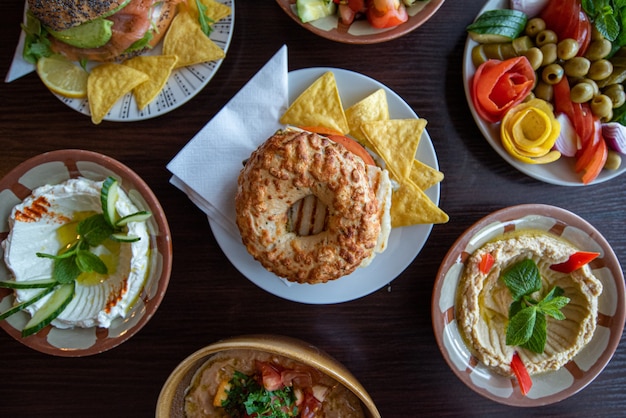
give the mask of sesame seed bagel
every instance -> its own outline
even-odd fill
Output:
[[[57,31],[61,31],[80,24],[90,21],[115,10],[126,2],[126,0],[28,0],[28,6],[33,15],[42,22],[45,26]]]
[[[365,163],[341,145],[317,134],[299,131],[279,131],[253,152],[239,176],[236,200],[236,221],[244,243],[249,253],[267,269],[277,275],[290,281],[302,283],[321,283],[336,279],[352,272],[374,251],[381,229],[378,201],[369,183]],[[293,204],[309,195],[314,195],[329,208],[325,229],[316,235],[300,236],[291,231],[288,219],[288,211]]]

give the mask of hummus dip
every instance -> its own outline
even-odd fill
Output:
[[[220,418],[228,418],[229,416],[223,408],[213,406],[213,400],[220,384],[231,379],[236,370],[249,376],[256,372],[255,362],[259,361],[277,364],[284,368],[300,370],[307,369],[312,370],[313,386],[325,386],[328,390],[322,403],[322,410],[317,412],[316,416],[327,418],[359,418],[365,416],[359,399],[348,389],[330,377],[318,371],[291,359],[278,355],[255,350],[241,349],[233,349],[219,352],[215,354],[196,372],[186,393],[184,402],[185,416],[191,418],[207,417]]]
[[[459,328],[470,348],[479,361],[502,375],[513,375],[510,365],[514,352],[518,352],[530,375],[558,369],[574,357],[592,338],[596,325],[598,296],[602,293],[602,285],[592,273],[588,265],[567,274],[550,270],[551,265],[564,262],[578,249],[565,240],[541,231],[524,231],[506,234],[497,240],[487,243],[472,254],[468,259],[457,291],[456,316]],[[507,268],[526,259],[534,260],[540,272],[542,284],[541,290],[532,296],[540,300],[555,286],[562,288],[566,297],[571,301],[560,310],[567,317],[561,321],[547,316],[547,338],[544,352],[538,354],[520,347],[505,345],[509,306],[512,301],[511,293],[500,276]],[[496,262],[487,274],[481,273],[479,266],[484,253],[490,253]]]
[[[38,257],[35,253],[57,254],[61,248],[73,242],[76,236],[76,227],[79,221],[102,211],[100,197],[102,183],[83,178],[66,180],[63,184],[41,186],[33,190],[32,194],[12,209],[8,222],[10,229],[8,236],[2,243],[5,263],[17,282],[51,278],[54,260]],[[140,237],[139,241],[131,243],[118,243],[107,239],[103,245],[90,249],[107,264],[109,274],[83,273],[76,280],[75,297],[51,324],[57,328],[81,327],[86,328],[95,326],[108,328],[116,317],[125,317],[129,309],[138,297],[147,276],[149,256],[149,237],[146,222],[129,222],[128,233]],[[139,211],[120,187],[115,209],[121,217]],[[21,289],[15,291],[16,302],[28,300],[41,291],[40,289]],[[47,296],[25,309],[32,315],[48,300]]]

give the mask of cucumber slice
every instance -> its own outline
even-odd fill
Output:
[[[114,226],[117,217],[117,213],[115,208],[115,204],[118,198],[119,186],[118,181],[112,177],[108,177],[103,183],[101,194],[101,202],[103,213],[105,219],[109,225]]]
[[[516,38],[524,31],[527,21],[527,17],[525,13],[516,10],[506,9],[501,9],[497,10],[491,10],[484,13],[479,16],[474,23],[470,24],[466,29],[473,40],[481,43],[502,42],[506,42]]]
[[[296,5],[297,15],[303,23],[316,20],[333,14],[336,12],[336,4],[331,0],[297,0]]]
[[[141,238],[137,236],[133,235],[129,235],[124,233],[115,233],[111,235],[111,239],[118,242],[129,243],[136,242],[140,240]]]
[[[0,314],[0,320],[3,320],[16,313],[31,305],[50,293],[54,290],[54,286],[50,286],[42,291],[32,298],[16,305],[4,312]]]
[[[46,279],[27,281],[22,281],[18,282],[14,280],[0,280],[0,288],[22,289],[45,288],[51,287],[58,283],[57,281],[51,278]]]
[[[70,282],[72,283],[62,284],[55,288],[50,297],[28,322],[22,331],[22,337],[26,337],[36,333],[51,323],[67,306],[72,300],[75,294],[75,281]]]
[[[152,216],[151,212],[147,211],[140,211],[135,213],[134,213],[121,218],[115,222],[115,226],[118,227],[124,226],[131,222],[142,222],[148,219]]]

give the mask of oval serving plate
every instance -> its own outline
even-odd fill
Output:
[[[596,229],[583,219],[568,211],[557,207],[539,204],[527,204],[505,208],[486,216],[471,227],[454,243],[441,264],[434,287],[432,302],[432,321],[437,343],[447,363],[460,380],[477,393],[487,398],[506,405],[527,407],[551,404],[572,396],[591,383],[609,362],[621,339],[626,315],[624,276],[618,260],[610,245]],[[543,230],[566,239],[582,250],[600,252],[600,256],[590,264],[594,274],[603,284],[603,291],[598,300],[598,325],[591,342],[568,363],[557,371],[532,376],[533,386],[526,396],[522,395],[515,380],[498,374],[483,365],[473,356],[465,343],[455,320],[455,297],[465,260],[480,246],[506,232],[526,229]]]
[[[574,158],[563,157],[556,161],[548,164],[526,164],[516,159],[507,153],[500,141],[500,124],[493,124],[483,121],[475,110],[472,103],[469,85],[475,71],[471,56],[472,48],[478,44],[468,37],[466,41],[463,62],[463,80],[466,98],[473,117],[479,129],[492,148],[508,163],[519,171],[535,179],[548,183],[563,186],[585,186],[580,179],[580,174],[575,172],[574,166],[575,162]],[[614,178],[626,172],[626,164],[622,164],[618,170],[603,170],[596,179],[587,185],[598,184]],[[478,15],[488,10],[508,8],[509,0],[488,0]]]
[[[118,318],[113,321],[110,328],[84,328],[62,329],[50,326],[31,336],[22,339],[21,331],[31,316],[25,312],[19,312],[0,322],[0,327],[19,342],[40,352],[63,357],[78,357],[96,354],[112,349],[135,335],[153,316],[163,298],[169,282],[172,264],[172,251],[170,230],[164,213],[158,200],[149,187],[134,171],[112,158],[93,152],[81,150],[58,150],[39,155],[20,164],[0,180],[0,241],[7,237],[9,230],[8,221],[12,208],[28,196],[34,188],[46,184],[57,184],[80,176],[97,181],[103,180],[108,176],[116,177],[135,205],[142,210],[150,210],[153,215],[147,222],[150,241],[149,245],[151,256],[147,280],[138,298],[125,318]],[[11,289],[0,289],[0,312],[9,309],[15,301]],[[9,280],[12,276],[2,261],[0,267],[0,279]],[[4,258],[4,250],[0,245],[0,259]]]
[[[434,15],[444,2],[444,0],[434,0],[420,1],[407,9],[409,20],[398,26],[386,29],[375,29],[365,19],[356,21],[349,25],[344,25],[339,22],[337,15],[330,16],[311,22],[303,23],[297,15],[295,0],[276,0],[281,8],[299,25],[321,37],[338,42],[352,44],[373,44],[392,40],[407,34],[421,26]]]

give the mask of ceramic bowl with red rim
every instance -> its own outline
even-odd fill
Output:
[[[324,38],[338,42],[350,44],[371,44],[389,41],[407,34],[421,26],[433,16],[443,4],[445,0],[434,0],[418,1],[407,8],[408,20],[400,25],[390,28],[378,29],[371,26],[366,19],[358,19],[349,25],[341,24],[337,14],[306,23],[302,22],[297,13],[296,6],[296,0],[276,0],[281,8],[298,24],[315,34]]]
[[[169,226],[159,201],[146,183],[130,168],[110,157],[90,151],[69,149],[53,151],[38,155],[20,164],[0,180],[0,241],[4,241],[9,235],[9,218],[12,208],[19,204],[39,186],[60,184],[70,179],[83,178],[99,182],[110,176],[115,178],[132,203],[140,210],[150,211],[152,215],[146,222],[149,240],[146,281],[136,300],[131,306],[125,317],[113,319],[110,327],[73,328],[63,329],[49,325],[33,335],[22,337],[22,330],[30,318],[30,314],[24,311],[17,312],[0,322],[0,326],[10,335],[23,344],[38,351],[56,356],[73,357],[94,355],[116,347],[136,334],[153,316],[161,301],[168,286],[172,264],[172,247]],[[0,311],[4,312],[14,304],[14,292],[10,289],[0,288]],[[12,276],[4,262],[4,249],[0,246],[0,280],[11,280]]]
[[[580,217],[562,208],[540,204],[524,204],[499,210],[481,219],[460,236],[444,258],[437,275],[432,297],[432,322],[437,342],[445,360],[460,380],[477,393],[487,398],[506,405],[529,407],[555,403],[574,395],[592,382],[610,361],[621,339],[626,315],[624,276],[619,262],[610,245],[597,229]],[[501,236],[506,232],[521,231],[525,230],[544,231],[567,240],[582,251],[591,251],[601,253],[589,266],[594,275],[602,284],[603,290],[598,299],[597,325],[591,341],[559,370],[532,375],[532,388],[526,396],[522,395],[515,378],[506,377],[496,373],[484,365],[474,356],[464,340],[455,317],[455,309],[457,290],[467,260],[472,253],[484,244]]]

